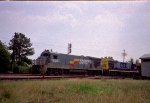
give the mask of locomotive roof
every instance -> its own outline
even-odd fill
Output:
[[[66,55],[76,56],[81,57],[91,58],[96,59],[101,59],[99,58],[90,56],[78,55],[66,54],[54,52],[51,52],[51,54],[55,54]]]
[[[59,55],[67,55],[80,57],[86,58],[97,59],[101,59],[101,58],[89,56],[79,55],[66,54],[62,53],[54,52],[48,50],[44,50],[41,54],[42,55],[45,53],[52,54],[56,55],[54,54]]]
[[[150,59],[150,54],[145,54],[141,56],[140,59]]]

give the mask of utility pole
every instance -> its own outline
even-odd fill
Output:
[[[127,56],[127,53],[126,53],[124,48],[122,55],[123,57],[123,63],[125,60],[125,56]]]

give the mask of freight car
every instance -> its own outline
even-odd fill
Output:
[[[34,61],[33,69],[37,71],[37,66],[39,70],[39,71],[48,75],[59,75],[72,74],[91,75],[99,75],[101,74],[100,61],[102,59],[88,56],[80,56],[64,54],[61,53],[51,52],[49,50],[45,50],[45,51],[41,53],[40,57],[38,59]]]

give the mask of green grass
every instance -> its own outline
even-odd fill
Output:
[[[0,103],[150,103],[150,81],[146,80],[103,80],[105,79],[99,80],[79,79],[69,79],[65,80],[34,80],[6,81],[0,81]]]

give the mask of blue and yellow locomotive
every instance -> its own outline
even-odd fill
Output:
[[[113,58],[108,57],[108,58],[106,57],[101,59],[101,63],[102,73],[105,75],[113,75],[128,76],[135,76],[139,75],[140,71],[139,73],[140,66],[139,65],[141,64],[135,64],[128,62],[121,62],[111,59]]]

